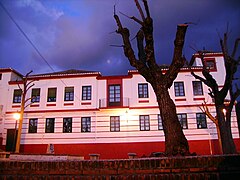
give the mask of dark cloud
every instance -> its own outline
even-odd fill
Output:
[[[117,74],[126,74],[128,69],[132,69],[123,54],[122,48],[113,47],[109,45],[122,45],[122,41],[120,35],[113,33],[117,28],[113,17],[113,6],[116,5],[116,11],[119,15],[123,24],[131,30],[131,39],[135,36],[139,26],[131,20],[119,14],[119,12],[140,18],[134,1],[108,0],[101,1],[97,0],[83,0],[79,1],[73,0],[65,0],[61,1],[55,0],[49,1],[27,0],[12,1],[0,0],[8,10],[54,70],[64,70],[73,68],[99,71],[106,75]],[[205,48],[214,51],[220,51],[219,38],[226,30],[228,22],[231,37],[228,41],[232,44],[235,38],[240,36],[239,31],[240,23],[239,19],[240,15],[240,0],[205,0],[197,1],[183,0],[179,1],[173,0],[150,0],[149,3],[151,12],[154,22],[154,30],[156,57],[159,63],[165,64],[169,64],[172,58],[173,44],[175,36],[177,24],[187,22],[194,22],[198,25],[190,25],[187,32],[184,50],[185,55],[189,60],[194,52],[192,48],[199,49]],[[52,71],[47,64],[37,53],[16,27],[0,6],[0,57],[1,67],[12,67],[24,74],[30,70],[34,70],[34,73],[43,73]],[[137,45],[133,39],[133,45]]]

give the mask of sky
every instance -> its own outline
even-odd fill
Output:
[[[0,68],[12,68],[24,75],[32,70],[32,74],[56,72],[71,69],[98,71],[103,75],[124,75],[132,68],[123,53],[123,49],[113,45],[122,46],[122,41],[121,36],[115,32],[117,28],[113,15],[113,7],[116,6],[116,12],[119,16],[123,25],[130,29],[132,42],[133,46],[136,47],[136,41],[134,38],[140,26],[130,19],[120,14],[120,12],[130,16],[140,17],[137,9],[133,0],[23,0],[0,0]],[[231,51],[235,39],[240,36],[240,0],[148,0],[149,6],[154,23],[154,40],[156,60],[160,64],[170,64],[172,59],[173,51],[173,42],[175,37],[177,24],[188,22],[194,22],[188,28],[183,53],[189,61],[194,52],[204,49],[219,52],[221,51],[219,39],[228,28],[229,36],[229,48]],[[13,19],[13,20],[7,15],[7,11]],[[139,4],[143,5],[141,0]]]

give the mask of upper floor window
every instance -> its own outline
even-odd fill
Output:
[[[119,106],[121,101],[121,90],[120,85],[110,85],[109,88],[109,99],[108,103],[109,101],[109,106]]]
[[[110,119],[110,131],[113,132],[120,131],[120,116],[111,116]]]
[[[202,82],[200,81],[194,81],[192,82],[193,86],[193,94],[196,95],[203,95]]]
[[[175,96],[185,96],[184,85],[184,83],[182,82],[174,82],[174,84]]]
[[[91,117],[82,117],[81,120],[81,132],[91,132]]]
[[[160,114],[158,114],[158,130],[163,130],[163,126],[162,121]]]
[[[74,87],[65,87],[64,101],[73,101],[74,99]]]
[[[205,59],[205,62],[204,62],[207,69],[214,70],[216,70],[216,64],[215,59]]]
[[[63,118],[63,133],[71,133],[72,131],[72,118],[68,117],[67,118]]]
[[[180,113],[182,114],[177,114],[179,122],[180,122],[182,129],[188,129],[187,118],[187,114],[185,113]]]
[[[148,92],[148,84],[146,83],[140,83],[142,84],[138,84],[138,98],[148,98],[149,97]]]
[[[0,74],[0,80],[2,80],[2,74]]]
[[[203,113],[196,113],[197,127],[198,129],[202,129],[207,128],[206,115]]]
[[[140,130],[143,131],[149,131],[150,129],[150,122],[149,115],[141,115],[139,116],[140,124]]]
[[[82,89],[82,100],[91,100],[91,86],[83,86]]]
[[[33,90],[32,88],[31,101],[32,102],[40,102],[40,88],[34,88]]]
[[[37,133],[37,129],[38,119],[36,118],[32,119],[29,119],[29,127],[28,132],[31,133]]]
[[[57,88],[48,88],[48,93],[47,102],[56,102],[56,96]]]
[[[48,133],[54,133],[55,119],[56,118],[47,118],[46,121],[45,128],[45,132]]]
[[[21,89],[16,89],[14,90],[13,99],[13,103],[21,103],[22,91]]]

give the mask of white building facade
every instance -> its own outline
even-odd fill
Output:
[[[127,158],[127,153],[136,153],[139,157],[148,156],[154,152],[164,152],[164,136],[159,109],[154,92],[150,84],[135,70],[130,70],[127,75],[115,76],[103,76],[98,72],[71,70],[62,72],[29,76],[29,82],[34,79],[34,86],[27,93],[27,98],[32,98],[27,105],[24,113],[20,152],[27,153],[46,153],[49,144],[53,144],[55,153],[58,154],[67,154],[80,155],[87,158],[89,154],[97,153],[102,158]],[[177,107],[177,113],[185,135],[189,143],[190,151],[199,154],[219,154],[219,149],[217,137],[217,132],[214,123],[206,117],[199,107],[206,101],[210,111],[214,116],[215,110],[214,104],[208,93],[208,87],[198,80],[194,78],[188,68],[182,68],[169,92]],[[9,151],[13,151],[16,138],[16,131],[18,128],[18,122],[13,117],[14,113],[20,112],[21,100],[21,92],[18,86],[22,87],[21,80],[22,75],[16,71],[10,68],[0,68],[0,90],[1,94],[0,99],[0,141],[2,149]],[[221,53],[208,53],[205,59],[211,69],[211,74],[215,77],[221,89],[224,82],[225,73],[224,66],[223,57]],[[232,113],[232,134],[238,150],[240,150],[240,142],[235,107]],[[201,60],[195,56],[193,71],[201,76]]]

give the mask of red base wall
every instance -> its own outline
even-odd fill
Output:
[[[138,142],[134,143],[112,143],[90,144],[54,144],[54,150],[55,154],[62,154],[77,155],[84,156],[85,159],[89,159],[89,154],[100,154],[100,159],[121,159],[128,158],[128,153],[136,153],[138,157],[149,156],[153,152],[164,152],[165,148],[164,142]],[[220,154],[218,143],[218,140],[200,140],[198,141],[188,141],[191,153],[195,152],[197,155],[201,155]],[[47,151],[47,144],[30,144],[26,145],[21,145],[21,152],[26,153],[32,153],[45,154]],[[235,143],[238,151],[240,151],[240,139],[235,139]]]

